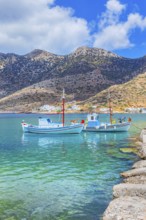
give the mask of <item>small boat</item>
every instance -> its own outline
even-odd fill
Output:
[[[62,109],[62,123],[56,123],[52,122],[49,118],[39,118],[39,122],[38,125],[33,125],[26,123],[23,120],[22,123],[21,123],[23,131],[28,133],[45,134],[80,134],[83,129],[84,125],[84,121],[82,119],[81,123],[72,122],[70,125],[65,125],[65,113],[64,115],[65,107],[65,100],[64,91],[63,89],[62,104],[63,108]]]
[[[95,113],[91,113],[93,114],[88,114],[87,117],[87,125],[85,125],[83,131],[101,132],[119,132],[128,131],[130,127],[131,123],[127,121],[127,122],[121,120],[119,123],[108,123],[100,122],[99,119],[99,115]]]
[[[126,123],[125,118],[122,119],[120,118],[117,124],[115,120],[113,120],[112,115],[112,110],[111,101],[110,92],[108,95],[109,106],[110,122],[108,123],[100,122],[99,119],[99,115],[95,113],[89,114],[87,116],[87,125],[85,125],[83,131],[87,131],[102,132],[117,132],[128,131],[131,125],[131,119],[130,117]]]

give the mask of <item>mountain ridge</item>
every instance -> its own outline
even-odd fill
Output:
[[[115,84],[122,84],[127,82],[131,80],[135,77],[142,73],[146,72],[146,56],[137,59],[125,58],[113,53],[112,52],[97,48],[80,47],[76,49],[73,53],[66,55],[58,55],[42,50],[37,49],[25,55],[7,54],[0,53],[0,97],[1,99],[29,87],[34,87],[39,90],[40,88],[48,90],[56,91],[56,95],[61,94],[63,88],[65,88],[67,95],[71,97],[78,101],[83,101],[91,97]],[[54,97],[54,103],[58,100]]]

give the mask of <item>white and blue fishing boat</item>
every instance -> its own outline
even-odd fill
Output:
[[[113,115],[112,112],[111,101],[110,92],[108,95],[109,107],[109,111],[110,121],[109,123],[101,122],[100,123],[99,116],[99,115],[95,113],[89,114],[87,116],[87,125],[86,123],[83,130],[85,131],[102,132],[119,132],[128,131],[131,125],[131,118],[129,118],[127,122],[125,119],[126,118],[119,118],[118,122],[115,121],[117,120],[113,120],[112,115]]]
[[[65,107],[65,99],[64,92],[63,90],[62,103],[62,107],[63,105],[62,112],[62,123],[56,123],[52,122],[49,118],[39,118],[38,123],[39,121],[38,125],[33,125],[26,123],[23,120],[22,123],[21,123],[23,131],[28,133],[45,134],[80,134],[83,129],[84,125],[85,124],[81,122],[81,123],[72,122],[70,125],[65,125],[65,113],[64,115]]]
[[[100,122],[99,119],[99,115],[95,113],[91,113],[93,114],[88,114],[87,117],[87,124],[85,124],[83,131],[101,132],[119,132],[128,131],[130,127],[131,123],[129,121],[125,122],[127,121],[118,120],[120,121],[118,123],[114,122],[104,123],[105,122]]]

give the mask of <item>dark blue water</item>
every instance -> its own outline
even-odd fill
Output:
[[[138,158],[134,154],[122,153],[119,148],[133,146],[134,144],[130,138],[140,133],[139,128],[145,127],[145,115],[132,115],[134,125],[130,128],[129,132],[119,133],[82,133],[78,135],[64,135],[56,136],[29,134],[23,134],[20,123],[23,119],[31,123],[37,123],[38,115],[25,115],[1,114],[0,117],[0,191],[0,220],[8,219],[15,220],[99,220],[112,197],[112,187],[121,181],[120,176],[120,172],[129,169]],[[86,115],[67,115],[66,121],[73,119],[84,119]],[[58,116],[52,114],[51,119],[59,120]],[[107,115],[101,115],[102,120],[106,120]]]

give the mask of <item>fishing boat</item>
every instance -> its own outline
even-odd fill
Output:
[[[87,116],[87,124],[85,124],[83,131],[101,132],[121,132],[128,131],[131,125],[131,117],[130,119],[129,117],[127,122],[124,116],[124,118],[119,118],[117,123],[116,120],[113,120],[112,115],[112,110],[110,94],[108,94],[109,105],[109,109],[110,121],[109,123],[101,122],[100,123],[99,116],[99,115],[95,113],[89,114]]]
[[[52,122],[49,118],[42,118],[40,117],[38,121],[38,125],[33,125],[26,123],[23,120],[22,123],[21,123],[23,131],[28,133],[45,134],[80,134],[83,129],[84,125],[83,121],[80,123],[73,122],[69,125],[65,125],[65,98],[64,91],[63,89],[62,104],[62,123],[56,123]]]
[[[117,123],[110,123],[112,122],[108,123],[100,122],[99,119],[99,115],[95,113],[91,113],[93,114],[88,114],[87,117],[87,125],[85,124],[83,131],[101,132],[117,132],[128,131],[130,127],[131,123],[129,121],[125,122],[127,121],[118,120],[121,122]]]

